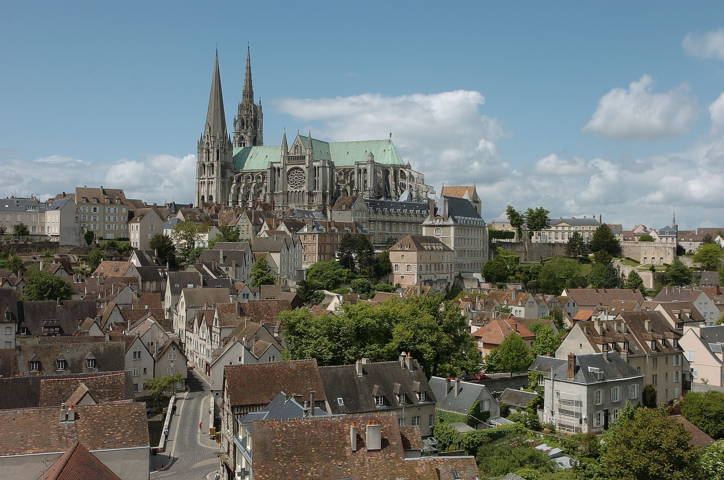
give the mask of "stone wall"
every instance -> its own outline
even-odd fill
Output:
[[[538,261],[542,259],[566,255],[566,243],[529,243],[526,257],[526,249],[523,242],[506,242],[494,243],[491,252],[491,256],[495,248],[499,246],[521,257],[521,261]]]
[[[634,260],[642,264],[651,264],[656,265],[671,264],[676,257],[676,246],[673,244],[654,242],[625,241],[621,243],[623,256]]]

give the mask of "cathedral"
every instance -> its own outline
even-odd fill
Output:
[[[328,142],[299,134],[289,143],[285,132],[279,146],[265,146],[263,142],[263,114],[261,102],[254,103],[250,53],[248,49],[242,97],[237,109],[232,137],[227,130],[217,53],[214,63],[207,115],[203,132],[198,142],[196,196],[194,205],[199,206],[209,203],[218,203],[230,206],[251,207],[257,202],[271,203],[277,210],[292,209],[323,210],[333,205],[339,196],[361,196],[366,199],[380,199],[413,201],[426,199],[432,188],[424,183],[424,175],[414,170],[401,157],[391,139],[358,141]]]

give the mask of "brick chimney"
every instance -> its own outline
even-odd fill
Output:
[[[574,378],[576,371],[576,359],[575,354],[571,353],[568,354],[567,373],[567,377],[570,381]]]
[[[354,422],[350,424],[350,444],[352,452],[355,452],[357,449],[357,435],[358,429],[357,424],[358,423]]]
[[[405,358],[405,367],[408,369],[406,370],[412,371],[413,369],[413,359],[412,355],[408,352]]]
[[[361,360],[357,360],[355,364],[356,372],[357,376],[359,377],[363,376],[363,365]]]
[[[382,441],[381,436],[381,425],[377,423],[372,422],[367,424],[366,429],[366,445],[367,451],[381,450],[381,446]]]

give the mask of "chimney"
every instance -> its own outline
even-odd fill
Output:
[[[314,410],[315,406],[314,402],[315,392],[314,390],[310,390],[309,395],[308,414],[306,415],[310,417],[314,416]]]
[[[358,430],[356,422],[352,422],[350,425],[350,441],[351,451],[354,452],[357,450],[357,430]]]
[[[644,327],[646,332],[650,332],[650,319],[646,318],[644,322]]]
[[[414,370],[413,369],[413,359],[412,355],[408,352],[405,358],[405,367],[410,371]]]
[[[570,381],[574,378],[576,369],[576,359],[575,354],[571,353],[568,354],[568,360],[567,377]]]
[[[405,366],[405,362],[406,356],[405,352],[401,352],[398,358],[399,363],[401,368],[404,368]]]
[[[363,365],[361,360],[357,360],[355,364],[356,372],[357,376],[359,377],[363,376]]]
[[[61,423],[70,423],[75,421],[76,417],[76,413],[72,404],[66,408],[65,403],[62,403],[61,406],[59,419]]]
[[[381,450],[381,425],[377,423],[368,423],[366,427],[366,445],[367,451]]]

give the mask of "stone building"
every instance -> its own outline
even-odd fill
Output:
[[[7,234],[14,234],[14,225],[23,224],[27,226],[29,235],[34,236],[45,236],[48,240],[65,245],[80,245],[81,241],[80,234],[80,228],[76,205],[71,198],[58,198],[48,202],[41,202],[35,198],[21,198],[11,197],[0,200],[0,226],[5,228]]]
[[[393,283],[403,287],[417,285],[431,286],[434,291],[445,292],[452,284],[456,275],[455,268],[454,253],[450,248],[437,238],[429,236],[409,235],[396,242],[389,250],[389,256],[392,267]]]
[[[279,146],[263,146],[263,117],[261,104],[254,104],[250,59],[248,53],[242,99],[235,118],[233,142],[227,131],[224,109],[218,58],[215,59],[206,121],[202,135],[198,142],[197,183],[195,205],[200,206],[206,203],[220,203],[232,206],[252,207],[258,202],[272,203],[275,209],[327,209],[340,195],[360,195],[366,198],[399,198],[403,193],[414,198],[424,198],[430,189],[424,182],[424,175],[415,171],[401,157],[391,139],[347,142],[327,142],[298,134],[289,146],[285,132]]]
[[[576,232],[580,234],[585,242],[590,242],[596,229],[601,225],[601,221],[594,216],[590,217],[585,216],[581,218],[572,217],[570,218],[557,218],[549,219],[549,227],[534,233],[531,239],[531,243],[567,243],[569,238]]]
[[[78,207],[79,220],[83,231],[93,231],[97,238],[111,239],[128,238],[128,221],[130,204],[122,189],[107,189],[102,186],[98,188],[77,187],[75,191],[75,202]]]

